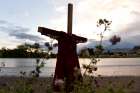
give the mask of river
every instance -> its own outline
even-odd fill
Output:
[[[95,72],[94,73],[95,75],[110,76],[140,76],[140,58],[102,58],[97,64],[98,70]],[[35,69],[36,61],[36,59],[32,58],[0,58],[0,76],[20,76],[20,71],[24,71],[27,73],[27,77],[30,72],[31,71]],[[56,63],[56,59],[49,59],[44,61],[46,66],[41,69],[42,73],[40,74],[42,77],[49,76],[53,75],[54,73]],[[81,59],[80,57],[79,61],[82,68],[82,64],[88,64],[90,61],[90,59]],[[84,72],[84,69],[82,69],[82,72]],[[41,60],[43,60],[42,58]]]

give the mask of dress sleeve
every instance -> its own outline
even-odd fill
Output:
[[[75,41],[77,42],[75,43],[82,43],[87,42],[87,38],[81,37],[73,34],[72,37],[74,40]]]
[[[39,32],[43,35],[51,37],[49,38],[58,39],[60,37],[63,32],[62,31],[58,31],[47,28],[42,27],[38,27],[38,32]]]

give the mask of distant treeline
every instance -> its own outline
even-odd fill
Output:
[[[104,58],[119,58],[123,57],[121,58],[130,57],[140,57],[140,46],[135,46],[131,49],[124,48],[122,49],[118,48],[114,49],[103,49],[103,52],[101,53],[99,57]],[[96,56],[96,51],[95,53],[96,49],[97,48],[84,48],[86,49],[82,49],[79,53],[79,57],[84,58],[88,58],[93,55],[94,56]]]
[[[25,44],[17,46],[18,47],[14,49],[10,49],[4,48],[0,49],[0,58],[44,58],[48,57],[52,58],[56,58],[57,54],[53,54],[52,52],[45,51],[41,49],[39,44],[37,43],[33,44]],[[140,46],[136,46],[132,49],[120,49],[108,50],[104,50],[102,54],[101,53],[100,57],[106,57],[104,58],[113,57],[140,57]],[[80,50],[78,54],[79,57],[84,58],[89,58],[91,55],[96,56],[95,49],[93,48],[87,48]],[[51,48],[49,44],[46,43],[45,46],[46,44],[47,49],[51,49],[50,50],[54,47]]]
[[[18,47],[14,49],[10,49],[4,48],[0,49],[0,57],[3,58],[37,58],[44,57],[49,54],[46,53],[41,51],[40,51],[39,47],[40,49],[40,45],[37,43],[36,43],[32,45],[30,44],[25,44],[17,46]]]
[[[22,49],[11,49],[13,50],[9,49],[4,49],[0,50],[0,57],[3,58],[37,58],[45,56],[45,53],[31,52],[27,52],[26,50]]]

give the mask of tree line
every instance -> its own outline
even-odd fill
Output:
[[[4,47],[0,49],[0,58],[46,58],[44,57],[56,58],[57,56],[58,55],[51,52],[48,51],[50,51],[55,47],[57,47],[57,44],[53,44],[51,47],[51,44],[47,43],[43,44],[47,47],[46,48],[44,51],[40,46],[40,44],[36,43],[32,44],[28,44],[27,43],[19,45],[16,48],[12,49],[4,48]],[[134,46],[134,48],[130,50],[129,50],[126,52],[114,52],[110,50],[102,50],[104,51],[101,55],[101,57],[140,57],[140,46]],[[80,50],[78,54],[79,57],[82,58],[89,58],[92,54],[94,57],[96,50],[97,52],[96,47],[94,48],[85,48]]]
[[[4,48],[4,46],[1,50],[0,48],[0,57],[3,58],[37,58],[44,57],[49,54],[47,54],[47,53],[40,50],[40,45],[38,43],[30,44],[25,44],[27,43],[20,45],[13,49]]]

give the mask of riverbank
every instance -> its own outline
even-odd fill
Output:
[[[0,91],[5,89],[8,91],[7,89],[13,89],[11,88],[21,89],[22,91],[23,87],[29,89],[27,90],[31,89],[31,91],[35,91],[32,93],[50,93],[52,92],[48,92],[52,90],[51,88],[52,82],[52,77],[47,77],[37,78],[31,79],[33,78],[26,78],[14,77],[10,77],[2,76],[4,77],[0,77]],[[98,77],[96,78],[99,86],[103,88],[107,88],[111,86],[116,87],[116,89],[118,88],[122,89],[120,88],[126,88],[128,92],[129,93],[140,93],[140,76],[119,76],[115,77],[111,76],[113,77]],[[2,93],[4,93],[3,91]]]

